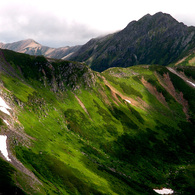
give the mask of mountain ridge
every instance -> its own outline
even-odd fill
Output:
[[[86,44],[79,46],[55,48],[44,46],[33,40],[29,39],[7,44],[0,43],[0,48],[10,49],[15,51],[32,55],[43,55],[50,58],[63,59],[75,61],[86,62],[92,69],[100,72],[110,67],[127,67],[139,64],[154,64],[167,65],[175,62],[181,59],[187,55],[192,54],[195,50],[195,26],[188,26],[181,22],[179,22],[169,14],[159,12],[153,15],[147,14],[137,21],[131,21],[123,30],[110,34],[91,39]]]
[[[138,64],[154,64],[167,65],[176,61],[184,56],[189,52],[195,50],[195,27],[191,26],[189,27],[181,23],[174,19],[171,15],[159,12],[151,16],[148,14],[143,17],[139,20],[130,22],[123,30],[100,39],[93,39],[84,45],[68,59],[73,60],[86,62],[91,68],[97,71],[102,71],[110,67],[127,67]]]

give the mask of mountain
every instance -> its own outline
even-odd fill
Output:
[[[171,189],[177,194],[191,194],[194,190],[194,160],[193,156],[194,148],[195,94],[195,68],[187,65],[169,67],[154,65],[142,65],[125,68],[111,68],[101,73],[93,71],[84,63],[52,59],[48,59],[42,56],[32,56],[7,50],[0,50],[0,138],[8,138],[0,147],[7,144],[8,155],[0,153],[0,194],[110,194],[157,194],[153,189],[159,189],[166,188]]]
[[[35,41],[31,39],[26,39],[28,40],[24,40],[12,43],[8,43],[6,44],[0,43],[0,48],[5,49],[7,49],[22,53],[24,53],[32,55],[43,55],[46,57],[60,59],[70,55],[77,51],[81,46],[75,46],[71,47],[67,46],[67,47],[56,48],[52,48],[45,46],[43,46]]]
[[[82,46],[65,47],[57,48],[52,48],[42,45],[31,39],[24,40],[12,43],[0,43],[0,48],[7,49],[22,53],[33,55],[44,55],[45,57],[59,59],[65,59],[75,61],[84,62],[92,68],[93,70],[101,72],[111,67],[127,67],[140,64],[153,64],[166,65],[174,63],[195,52],[195,27],[193,26],[188,27],[174,19],[171,15],[160,12],[153,15],[147,14],[139,20],[130,22],[124,29],[118,32],[101,37],[92,39]]]
[[[187,55],[187,53],[195,50],[195,27],[189,27],[176,21],[171,15],[160,12],[153,15],[148,14],[139,20],[130,22],[122,31],[102,37],[93,39],[84,45],[76,52],[72,55],[69,59],[77,61],[86,62],[92,69],[97,71],[101,71],[105,70],[110,67],[127,67],[138,64],[152,64],[167,65],[174,62],[183,57]]]

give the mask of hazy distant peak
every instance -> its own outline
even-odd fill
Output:
[[[31,39],[29,39],[23,42],[25,43],[27,47],[32,47],[30,48],[37,47],[42,47],[40,46],[42,45],[37,42]]]
[[[0,43],[0,48],[5,49],[12,50],[17,52],[24,53],[32,55],[43,55],[47,57],[60,59],[65,57],[71,53],[73,53],[78,50],[81,46],[77,46],[69,47],[69,46],[58,48],[52,48],[45,46],[44,46],[32,39],[27,39],[23,40],[11,43],[3,44],[5,43]]]
[[[27,42],[29,43],[33,42],[39,44],[39,43],[32,39],[24,39],[26,40],[22,40],[22,42]]]

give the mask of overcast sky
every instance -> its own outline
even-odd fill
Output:
[[[0,0],[0,42],[6,43],[31,38],[44,45],[52,47],[71,46],[85,43],[92,38],[124,29],[127,24],[133,20],[137,20],[148,13],[152,15],[160,11],[171,14],[177,20],[186,24],[195,26],[195,13],[194,9],[195,5],[195,0],[186,0],[182,1],[176,0]]]

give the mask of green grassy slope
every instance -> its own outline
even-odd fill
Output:
[[[193,89],[182,80],[168,71],[165,67],[157,66],[137,66],[129,68],[113,68],[101,73],[93,72],[83,64],[73,62],[55,61],[49,61],[42,57],[35,57],[4,50],[3,57],[21,78],[13,77],[2,71],[0,76],[1,84],[1,95],[9,98],[19,123],[12,127],[23,126],[23,133],[29,139],[26,141],[10,131],[3,122],[1,124],[1,133],[10,134],[10,144],[11,150],[18,160],[38,178],[41,183],[38,187],[28,180],[24,180],[20,174],[15,172],[18,179],[9,180],[11,185],[13,181],[26,193],[37,194],[155,194],[153,188],[169,187],[178,192],[190,194],[193,189],[193,172],[194,168],[192,156],[194,147],[193,142],[193,118],[194,110],[193,103],[195,94]],[[183,112],[183,105],[177,99],[181,92],[188,103],[187,114]],[[170,81],[174,85],[175,96],[163,85],[167,85],[165,75],[169,75]],[[9,121],[9,117],[0,113],[0,117]],[[4,170],[8,170],[7,165],[2,164]],[[127,98],[133,102],[128,103]],[[30,185],[35,191],[30,190]]]
[[[173,65],[176,66],[195,66],[195,53],[193,52],[190,54],[186,57],[185,57],[177,62],[178,63],[172,64],[173,67]]]

